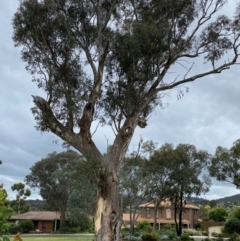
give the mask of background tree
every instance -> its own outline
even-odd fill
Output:
[[[211,210],[211,206],[208,204],[203,207],[209,212]]]
[[[212,209],[211,209],[208,214],[210,220],[212,220],[216,222],[225,222],[227,218],[228,214],[228,212],[225,208],[221,207],[216,207]]]
[[[50,131],[78,150],[89,162],[93,160],[98,161],[100,167],[97,176],[99,193],[95,218],[95,239],[99,241],[119,240],[121,221],[119,210],[118,193],[118,175],[120,166],[132,137],[137,126],[146,127],[148,117],[157,105],[162,105],[162,98],[169,90],[212,74],[218,74],[236,64],[239,54],[239,14],[240,8],[236,8],[236,12],[233,18],[222,15],[215,18],[212,16],[224,7],[226,0],[183,1],[167,0],[156,1],[116,0],[106,1],[90,0],[64,0],[60,1],[48,0],[25,0],[20,2],[20,6],[14,16],[13,21],[14,34],[13,38],[15,45],[22,48],[22,58],[27,64],[26,69],[33,75],[33,79],[39,87],[46,92],[45,99],[38,96],[33,96],[34,105],[33,111],[39,130],[44,131]],[[103,155],[96,146],[93,140],[94,130],[91,125],[97,119],[103,124],[109,124],[114,131],[115,135],[111,150],[107,155]],[[182,62],[191,64],[184,66],[186,72],[179,76],[171,78],[165,78],[167,73],[172,70],[178,63],[182,67]],[[195,74],[191,74],[194,59],[198,57],[208,64]],[[184,94],[180,88],[179,96]],[[224,54],[231,52],[227,58]]]
[[[58,153],[54,152],[50,154],[45,158],[37,162],[30,168],[31,172],[30,174],[26,176],[25,180],[28,185],[33,188],[38,188],[39,192],[43,199],[44,199],[53,206],[55,207],[55,210],[60,212],[60,218],[61,226],[63,226],[65,222],[67,205],[69,197],[73,189],[75,181],[75,177],[78,167],[78,165],[82,160],[80,155],[70,149],[69,151]]]
[[[232,234],[231,235],[235,233],[240,234],[240,219],[234,217],[234,218],[227,220],[224,226],[224,232],[225,230],[228,234]]]
[[[3,187],[0,187],[0,241],[10,241],[9,237],[4,236],[8,234],[9,223],[8,220],[11,216],[12,214],[12,210],[8,207],[6,205],[7,192],[6,191]]]
[[[217,201],[215,200],[211,200],[209,201],[209,205],[212,209],[213,208],[217,206]]]
[[[31,195],[31,192],[29,188],[25,188],[25,184],[24,184],[20,182],[18,183],[16,183],[11,186],[12,191],[17,191],[16,198],[17,199],[12,201],[11,200],[10,205],[13,209],[15,211],[19,214],[22,213],[26,212],[30,210],[30,205],[25,202],[25,199]]]
[[[234,207],[236,208],[232,208],[228,214],[227,219],[224,225],[224,232],[225,230],[228,234],[232,234],[235,233],[240,234],[240,207]]]
[[[7,200],[8,205],[11,207],[15,214],[16,213],[24,213],[35,209],[32,209],[31,205],[23,199],[17,200],[18,199],[14,200]]]
[[[198,213],[199,217],[199,219],[201,219],[203,221],[209,221],[208,213],[208,209],[204,208],[206,207],[201,206]]]
[[[205,151],[197,150],[195,146],[187,144],[179,144],[174,150],[172,157],[172,163],[171,161],[172,171],[169,179],[172,184],[171,193],[171,199],[174,205],[175,215],[176,232],[179,237],[182,233],[182,217],[184,210],[184,206],[186,203],[186,197],[193,195],[197,196],[208,191],[211,184],[209,177],[202,175],[203,168],[207,166],[209,158],[209,154]]]
[[[211,158],[211,164],[209,167],[209,171],[211,176],[216,178],[219,181],[225,181],[234,184],[238,189],[240,186],[240,140],[236,140],[238,141],[235,141],[230,149],[225,148],[218,146],[216,149],[215,155]]]
[[[139,205],[146,201],[147,197],[147,190],[149,186],[149,180],[148,176],[144,175],[144,171],[146,159],[139,153],[140,149],[138,152],[132,153],[128,156],[124,158],[120,172],[119,178],[120,180],[120,184],[119,188],[121,203],[121,209],[125,212],[129,213],[130,217],[130,234],[133,235],[134,233],[134,229],[136,225],[136,221],[140,213]]]
[[[169,181],[170,177],[173,168],[172,165],[174,149],[172,144],[167,144],[162,145],[159,149],[158,149],[153,152],[149,159],[150,160],[146,162],[145,171],[146,175],[147,173],[149,183],[148,192],[148,196],[150,200],[154,203],[154,218],[153,229],[155,232],[156,226],[157,212],[158,212],[161,201],[165,200],[165,199],[170,197],[172,184],[170,180]]]

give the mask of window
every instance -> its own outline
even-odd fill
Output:
[[[149,218],[150,218],[150,209],[148,208],[146,208],[146,217]]]
[[[156,217],[159,218],[159,210],[157,210]]]
[[[171,219],[171,210],[170,209],[166,209],[166,219]]]

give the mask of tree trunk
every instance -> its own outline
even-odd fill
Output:
[[[65,216],[65,212],[60,210],[60,227],[64,227],[66,219]]]
[[[134,235],[135,228],[134,227],[135,219],[133,214],[131,210],[131,207],[130,210],[130,235]]]
[[[155,202],[154,211],[154,218],[153,227],[153,231],[157,230],[156,229],[156,225],[157,215],[158,206],[158,202]]]
[[[174,216],[176,228],[176,232],[178,237],[180,236],[179,231],[179,225],[177,220],[178,206],[177,204],[178,200],[177,196],[175,196],[174,201]]]
[[[121,241],[121,233],[122,215],[120,214],[119,207],[118,192],[117,181],[109,171],[109,175],[103,174],[102,178],[99,182],[99,192],[95,217],[95,241]]]
[[[180,195],[180,201],[179,216],[179,236],[183,235],[182,234],[182,219],[183,205],[183,192],[181,192]]]

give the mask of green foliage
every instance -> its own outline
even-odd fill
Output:
[[[185,233],[184,232],[180,238],[181,241],[193,241],[195,240],[188,235],[190,234]]]
[[[145,175],[145,170],[146,158],[142,156],[142,151],[145,152],[142,148],[139,147],[138,151],[134,152],[129,155],[125,157],[122,163],[119,177],[120,181],[120,185],[119,190],[121,197],[123,207],[123,211],[129,213],[132,217],[132,221],[130,224],[130,231],[131,235],[135,235],[136,230],[134,226],[135,225],[136,217],[138,216],[139,206],[142,203],[146,200],[147,192],[150,184],[149,180],[149,176]],[[137,229],[137,231],[142,229]],[[142,143],[145,144],[147,143]]]
[[[17,191],[16,198],[16,200],[9,201],[9,205],[10,205],[14,212],[19,214],[22,213],[29,211],[31,207],[28,203],[26,203],[25,199],[31,195],[31,193],[30,189],[26,188],[25,189],[25,184],[24,184],[20,182],[18,183],[16,183],[11,186],[12,191]]]
[[[212,220],[216,222],[224,222],[226,219],[228,215],[228,211],[225,208],[221,207],[218,207],[211,209],[208,214],[210,220]]]
[[[160,241],[160,236],[155,232],[150,232],[148,233],[144,233],[142,236],[142,241]]]
[[[12,213],[12,210],[8,207],[6,205],[6,199],[8,195],[7,194],[6,190],[1,187],[0,188],[0,241],[9,241],[8,237],[6,236],[9,232],[8,230],[10,225],[9,224],[7,220],[9,219]]]
[[[19,226],[20,225],[12,224],[11,224],[9,228],[9,233],[13,235],[14,235],[19,232],[22,233],[22,231]]]
[[[171,230],[172,229],[172,225],[170,224],[165,224],[164,227],[165,230]]]
[[[151,229],[151,225],[149,221],[148,220],[144,220],[140,222],[138,222],[136,229],[141,230],[143,232],[147,231],[150,227]]]
[[[168,239],[173,240],[177,238],[176,230],[174,229],[170,230],[166,229],[163,229],[161,230],[154,231],[159,234],[160,237],[164,236],[165,237],[167,236]]]
[[[209,171],[212,177],[215,177],[217,180],[222,181],[226,181],[234,184],[237,188],[240,187],[240,172],[239,174],[240,166],[240,139],[235,141],[230,149],[224,148],[219,146],[216,150],[215,154],[211,159],[211,164],[209,167]]]
[[[34,224],[32,220],[20,220],[18,224],[19,227],[22,233],[29,233],[29,232],[34,230]]]
[[[203,222],[199,222],[195,225],[195,229],[198,230],[204,230],[204,227]]]
[[[8,205],[11,207],[14,213],[18,213],[19,210],[19,213],[23,213],[27,212],[31,210],[31,205],[29,203],[28,204],[26,200],[22,199],[18,200],[7,200]],[[33,208],[32,210],[34,210]]]
[[[228,219],[235,218],[239,219],[240,221],[240,207],[235,207],[231,209],[228,215]]]
[[[202,234],[202,232],[201,231],[197,231],[193,229],[184,229],[181,231],[185,234],[188,234],[189,236],[192,235],[197,236],[201,236]]]
[[[224,226],[224,230],[228,233],[230,234],[235,233],[236,233],[240,234],[240,219],[239,219],[235,217],[233,218],[232,218],[228,220],[227,221]]]
[[[69,216],[68,219],[65,224],[64,229],[65,226],[70,227],[78,228],[80,232],[92,232],[94,231],[93,220],[90,218],[84,213],[82,213],[80,212],[72,218],[73,217]]]
[[[208,221],[209,220],[208,213],[208,208],[206,208],[202,206],[201,206],[198,213],[200,219],[202,219],[204,221]]]
[[[80,233],[81,231],[80,227],[74,227],[66,226],[62,226],[64,227],[60,227],[60,229],[56,232],[59,233],[70,233],[68,234],[75,233]]]
[[[89,185],[86,185],[86,176],[79,169],[84,161],[84,159],[77,153],[71,150],[57,154],[56,152],[50,154],[45,158],[37,162],[30,168],[31,172],[30,174],[26,176],[25,180],[31,187],[40,189],[40,195],[45,199],[48,204],[55,208],[55,211],[60,211],[61,215],[61,225],[64,225],[65,219],[66,209],[70,214],[70,216],[78,213],[83,210],[74,210],[71,212],[72,208],[77,207],[82,207],[84,203],[91,203],[89,198],[92,190]],[[82,195],[76,195],[75,189],[78,188],[78,192]],[[83,181],[83,177],[85,177],[85,181]],[[69,200],[72,202],[69,205]],[[82,177],[81,180],[78,176]]]

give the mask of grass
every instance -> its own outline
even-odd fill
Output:
[[[93,239],[93,237],[21,237],[23,241],[92,241]],[[12,241],[14,238],[9,239]]]

